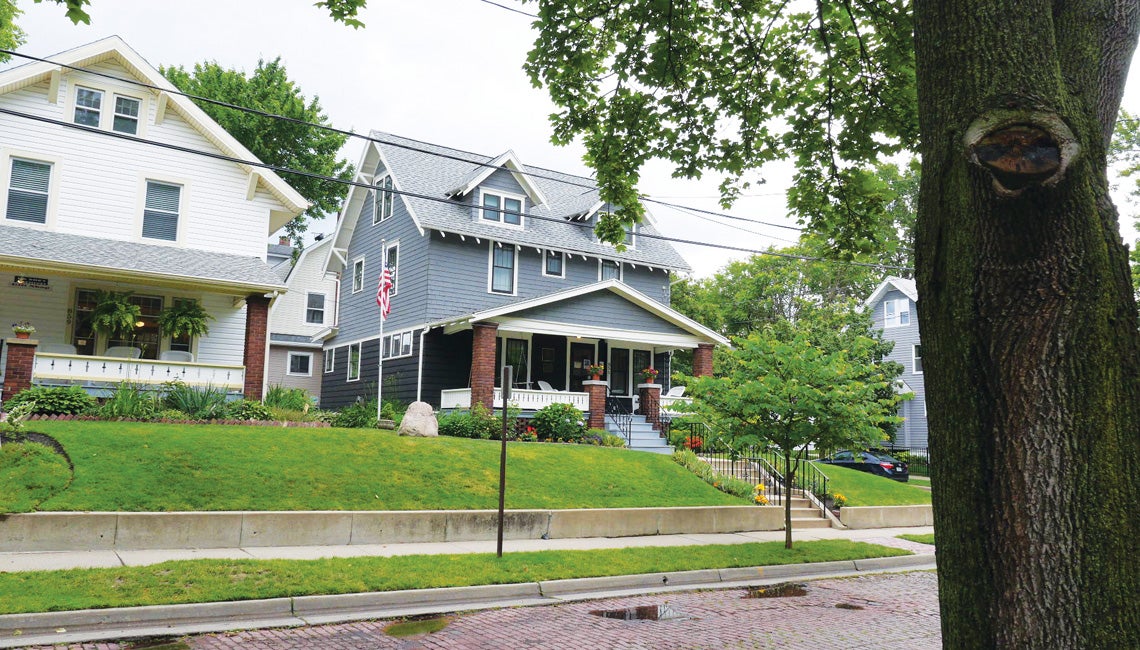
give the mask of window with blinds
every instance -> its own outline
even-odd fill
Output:
[[[147,188],[143,222],[142,236],[146,238],[173,241],[177,240],[181,186],[151,181],[147,181]]]
[[[49,163],[13,158],[11,170],[6,217],[12,220],[43,224],[46,223],[48,198],[49,194],[52,165]]]

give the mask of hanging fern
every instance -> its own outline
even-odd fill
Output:
[[[209,332],[208,320],[214,319],[197,300],[179,300],[161,311],[158,317],[158,325],[162,333],[173,338],[203,336]]]
[[[113,339],[128,339],[133,335],[136,325],[141,316],[141,307],[130,302],[131,292],[100,291],[96,291],[95,306],[92,312],[92,326],[96,331],[104,334]]]

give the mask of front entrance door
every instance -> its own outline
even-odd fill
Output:
[[[570,344],[570,380],[569,390],[573,392],[584,392],[583,380],[589,379],[586,368],[594,362],[595,345],[575,342]]]

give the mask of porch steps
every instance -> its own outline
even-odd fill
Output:
[[[666,439],[647,422],[644,416],[634,415],[632,419],[629,449],[664,454],[671,454],[675,451],[668,443]],[[619,431],[614,424],[607,420],[606,427],[611,434],[624,438],[624,434]]]
[[[829,528],[831,524],[824,514],[807,499],[800,490],[793,490],[791,496],[791,524],[793,530],[816,528]],[[749,482],[756,480],[770,486],[772,480],[770,476],[750,461],[745,460],[731,461],[727,459],[711,457],[702,457],[717,472]],[[783,502],[769,496],[772,500],[772,505],[783,506]]]

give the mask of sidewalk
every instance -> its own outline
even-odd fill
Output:
[[[336,557],[351,557],[480,553],[494,553],[497,549],[495,540],[480,541],[398,544],[262,547],[203,549],[68,551],[64,552],[0,552],[0,571],[11,572],[149,565],[172,560],[213,559],[279,559],[302,560]],[[758,531],[726,534],[688,534],[606,538],[599,537],[545,540],[504,540],[504,553],[549,550],[586,550],[637,547],[658,547],[784,541],[785,531]],[[825,528],[806,529],[792,532],[795,542],[825,539],[850,539],[906,549],[918,553],[929,553],[933,550],[928,546],[895,538],[901,534],[933,534],[933,527],[912,527],[857,530]]]

